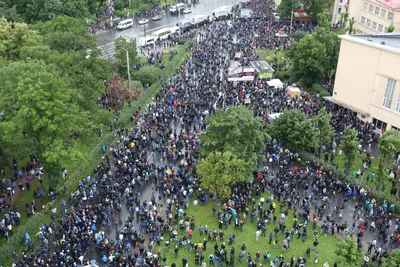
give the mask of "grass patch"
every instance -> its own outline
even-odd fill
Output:
[[[271,258],[282,255],[285,257],[285,262],[290,260],[293,255],[297,258],[304,257],[307,247],[311,248],[314,238],[312,227],[312,223],[309,223],[307,229],[308,237],[305,243],[297,239],[296,233],[288,251],[282,253],[282,247],[285,235],[280,232],[278,236],[278,248],[274,248],[273,243],[269,244],[269,235],[279,224],[279,218],[281,213],[279,209],[280,202],[274,201],[277,205],[276,214],[278,219],[276,224],[271,223],[266,225],[267,230],[266,237],[260,236],[258,243],[255,238],[256,226],[256,220],[252,224],[249,217],[243,228],[243,232],[234,229],[234,224],[229,225],[228,230],[223,227],[224,237],[224,241],[220,242],[218,237],[216,242],[208,242],[206,251],[202,251],[207,263],[209,254],[214,254],[214,245],[216,243],[220,246],[225,241],[227,253],[227,259],[230,260],[230,247],[235,247],[235,266],[247,266],[245,257],[240,265],[238,258],[242,244],[247,245],[246,254],[248,251],[254,262],[256,252],[259,251],[261,255],[259,263],[262,263],[264,253],[271,252]],[[193,234],[192,243],[202,242],[206,236],[200,236],[198,228],[201,225],[209,227],[209,231],[219,230],[217,217],[212,217],[212,207],[217,203],[212,201],[206,206],[198,205],[196,212],[193,208],[193,197],[186,212],[190,219],[194,215],[196,224]],[[319,244],[316,249],[319,254],[319,263],[329,262],[332,266],[335,255],[334,251],[335,247],[341,240],[333,235],[319,235],[321,229],[317,228],[319,237],[318,238]],[[180,267],[182,258],[186,257],[190,267],[194,262],[194,252],[190,253],[187,247],[179,249],[178,258],[175,258],[173,249],[175,245],[172,241],[169,253],[166,251],[164,243],[155,249],[156,252],[159,248],[167,258],[168,267],[174,262]],[[289,210],[289,214],[284,221],[285,221],[288,230],[290,231],[293,224],[293,210]],[[228,245],[228,237],[233,233],[237,236],[234,245]],[[308,259],[307,266],[313,264],[315,252],[312,251],[310,259]],[[186,233],[182,234],[180,230],[176,229],[178,233],[178,238],[185,236]],[[168,239],[170,235],[164,234],[164,242]],[[264,193],[264,197],[270,197],[269,193]],[[216,206],[217,212],[220,207]],[[297,220],[301,223],[301,218]],[[269,266],[268,262],[265,266]]]

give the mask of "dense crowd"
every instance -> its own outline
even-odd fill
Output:
[[[318,261],[319,234],[340,234],[356,237],[359,248],[363,247],[363,236],[366,231],[375,231],[379,241],[373,240],[367,246],[372,262],[379,262],[388,255],[388,250],[400,246],[400,235],[397,227],[400,221],[393,222],[389,214],[390,208],[373,200],[365,189],[339,180],[314,161],[300,167],[296,163],[298,156],[295,151],[284,150],[276,141],[267,144],[264,151],[268,163],[255,174],[253,184],[239,184],[234,187],[232,196],[217,209],[213,207],[213,213],[220,226],[218,231],[196,223],[196,215],[190,217],[185,213],[189,205],[207,205],[211,198],[218,198],[217,194],[208,195],[201,187],[195,169],[199,155],[200,142],[196,134],[206,130],[205,116],[212,114],[218,109],[245,104],[246,94],[251,94],[249,108],[267,124],[269,114],[291,109],[302,111],[308,117],[315,115],[323,106],[333,115],[332,124],[336,131],[335,137],[324,146],[324,153],[334,157],[338,153],[344,127],[349,125],[358,130],[364,148],[375,139],[373,124],[362,125],[354,113],[322,101],[317,97],[302,93],[299,98],[291,98],[283,88],[270,87],[264,79],[234,84],[227,82],[225,72],[238,51],[242,54],[242,65],[257,58],[255,48],[275,49],[281,46],[290,48],[291,38],[276,39],[274,34],[286,25],[273,21],[272,9],[273,1],[253,1],[248,5],[255,10],[255,18],[232,18],[231,26],[222,20],[204,24],[185,33],[185,37],[193,40],[194,45],[181,65],[142,112],[134,111],[131,128],[119,128],[117,123],[109,126],[119,137],[119,141],[104,148],[104,159],[94,170],[93,175],[82,179],[77,190],[70,195],[68,201],[62,201],[63,216],[59,218],[53,215],[51,224],[42,226],[39,232],[40,246],[34,250],[30,234],[25,235],[25,248],[21,254],[14,253],[14,266],[76,266],[87,261],[88,255],[94,255],[107,266],[189,266],[188,259],[179,257],[179,251],[185,249],[193,252],[195,265],[232,266],[239,262],[245,262],[250,266],[309,266]],[[261,235],[277,248],[282,246],[282,253],[258,252],[254,255],[248,254],[244,243],[237,252],[232,244],[241,242],[233,234],[225,237],[223,230],[232,227],[245,232],[247,220],[257,224],[256,241]],[[3,209],[2,234],[7,233],[8,226],[17,224],[18,215],[9,204]],[[296,258],[285,253],[291,245],[313,239],[313,248],[305,248],[305,256]],[[343,213],[351,199],[357,200],[353,221],[342,221]],[[34,156],[31,163],[21,175],[38,176]],[[140,192],[147,183],[153,187],[151,199],[142,199]],[[195,243],[191,238],[195,230],[205,235],[204,241]],[[321,233],[307,231],[307,224],[321,225]],[[125,206],[130,215],[125,221],[120,220]],[[173,251],[176,258],[170,259],[160,251]],[[284,218],[291,212],[296,220],[290,222]],[[264,199],[263,193],[267,190],[274,197]],[[369,212],[364,221],[356,220],[365,212]],[[287,204],[276,208],[276,200]],[[372,163],[366,157],[364,167]],[[27,213],[34,204],[27,203]],[[6,194],[3,199],[13,197]],[[21,180],[16,177],[14,184]]]

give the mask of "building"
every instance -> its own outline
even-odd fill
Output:
[[[400,128],[400,33],[391,33],[387,34],[345,35],[340,36],[341,40],[340,52],[339,57],[336,74],[336,78],[332,97],[328,97],[325,99],[358,113],[358,115],[362,120],[375,123],[377,128],[388,130],[393,128],[397,129]]]
[[[367,34],[371,34],[386,33],[391,24],[395,27],[395,31],[400,32],[400,0],[335,0],[331,8],[332,16],[332,25],[340,22],[342,13],[348,12],[349,15],[349,19],[354,17],[355,21],[354,29],[356,29],[356,33]]]

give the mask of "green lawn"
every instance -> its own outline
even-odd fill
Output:
[[[251,223],[249,217],[247,222],[243,228],[243,232],[234,229],[234,224],[230,225],[228,229],[223,228],[224,236],[224,240],[228,254],[228,261],[230,252],[231,245],[227,245],[229,235],[235,233],[236,239],[233,245],[235,249],[235,266],[246,266],[244,259],[241,265],[238,260],[238,257],[242,244],[245,244],[247,248],[246,253],[249,252],[254,261],[257,250],[261,253],[260,263],[262,263],[262,257],[264,253],[271,252],[271,257],[283,255],[288,262],[293,255],[297,258],[304,257],[307,246],[311,248],[314,240],[313,235],[312,224],[308,224],[308,240],[304,243],[294,235],[294,239],[291,243],[290,249],[286,252],[282,252],[282,245],[284,238],[284,234],[279,233],[279,248],[274,248],[273,244],[269,245],[269,235],[279,223],[278,218],[276,226],[272,223],[267,226],[267,232],[266,237],[260,236],[258,243],[255,238],[256,226],[256,222]],[[216,202],[210,201],[207,207],[199,204],[196,212],[193,208],[193,197],[187,211],[189,217],[195,216],[196,227],[193,233],[193,237],[192,242],[196,242],[203,241],[206,236],[200,236],[198,229],[199,225],[207,225],[210,231],[219,230],[217,217],[212,217],[212,208]],[[318,239],[319,243],[317,250],[319,254],[319,266],[326,262],[333,266],[335,254],[334,252],[336,244],[340,243],[340,239],[331,235],[320,235]],[[174,261],[178,266],[182,265],[181,260],[185,256],[188,260],[189,266],[194,263],[194,252],[190,253],[187,247],[184,247],[179,250],[178,258],[175,258],[173,249],[174,245],[171,241],[171,249],[167,253],[163,242],[160,247],[155,247],[155,253],[159,248],[167,257],[167,262],[169,267]],[[214,252],[214,248],[215,242],[207,242],[207,251],[202,251],[208,265],[208,255]],[[290,231],[293,220],[293,210],[289,210],[289,215],[285,220],[286,224]],[[280,203],[276,201],[277,207],[276,212],[279,218],[280,214],[279,207]],[[311,252],[311,256],[308,262],[313,262],[314,258],[315,252]],[[182,234],[177,228],[178,237],[183,237],[186,233]],[[164,241],[170,237],[166,234]],[[217,244],[220,246],[222,242],[219,242],[219,236]],[[266,192],[265,197],[270,196]],[[216,206],[217,212],[220,207]],[[309,265],[312,266],[314,262]]]

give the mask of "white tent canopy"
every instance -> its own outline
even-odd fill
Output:
[[[280,79],[272,79],[269,81],[267,81],[268,86],[278,88],[283,88],[283,84]]]

